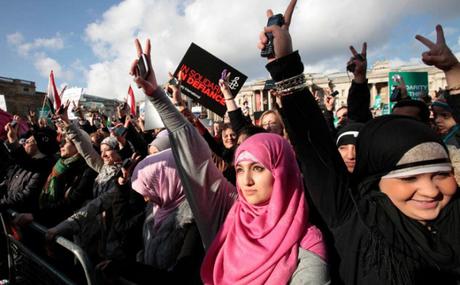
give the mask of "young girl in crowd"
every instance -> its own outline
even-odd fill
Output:
[[[290,35],[286,27],[270,26],[264,32],[273,32],[276,57],[266,66],[279,88],[277,93],[281,98],[283,119],[301,165],[307,190],[334,236],[336,249],[340,257],[339,281],[348,284],[458,284],[460,277],[460,207],[456,185],[446,147],[433,131],[423,124],[411,118],[393,115],[380,117],[368,123],[361,129],[356,145],[356,165],[351,182],[346,168],[329,133],[320,109],[308,89],[296,79],[303,78],[303,65],[297,52],[293,52]],[[442,63],[447,77],[451,77],[455,71],[460,82],[458,62],[445,44],[438,28],[438,44],[429,43],[430,51],[424,55],[426,61],[431,60],[431,64]],[[263,48],[268,40],[263,32],[258,47]],[[453,87],[460,89],[458,82]],[[297,82],[289,86],[288,81]]]
[[[258,134],[249,138],[240,145],[235,154],[235,166],[237,174],[237,188],[228,182],[212,162],[211,153],[205,142],[190,123],[182,117],[157,84],[153,70],[146,80],[137,76],[134,64],[131,73],[136,76],[135,80],[155,106],[170,132],[171,144],[187,199],[191,207],[207,252],[201,270],[201,276],[204,284],[323,284],[329,281],[327,270],[325,251],[321,233],[316,227],[309,224],[308,215],[301,176],[292,148],[286,140],[279,135],[269,134]],[[148,40],[145,53],[150,59],[150,44]],[[142,54],[140,43],[136,41],[138,56]]]

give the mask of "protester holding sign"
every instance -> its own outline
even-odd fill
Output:
[[[335,237],[335,246],[340,256],[340,281],[346,284],[457,284],[460,279],[460,247],[458,241],[460,237],[460,201],[456,195],[457,188],[446,149],[435,133],[425,125],[407,117],[395,116],[383,116],[369,122],[361,129],[356,148],[357,162],[351,182],[345,166],[327,130],[327,126],[317,105],[307,88],[300,86],[279,84],[284,117],[290,139],[294,146],[303,172],[306,188]],[[266,66],[276,83],[302,76],[303,66],[298,52],[293,52],[289,32],[285,29],[274,26],[264,30],[273,32],[276,58]],[[440,58],[432,54],[426,57],[435,64],[440,63]],[[259,47],[263,48],[268,40],[262,32]]]
[[[217,142],[215,139],[197,117],[187,108],[185,103],[182,98],[181,91],[182,77],[180,71],[179,75],[179,79],[175,79],[172,74],[169,74],[170,80],[166,90],[171,90],[172,96],[172,102],[190,123],[195,126],[195,127],[205,140],[213,153],[212,157],[214,162],[218,168],[229,181],[233,184],[235,184],[235,173],[233,165],[233,159],[236,146],[236,134],[229,123],[223,125],[223,129],[222,129],[220,142]],[[174,78],[176,83],[172,84],[171,82],[174,82]]]

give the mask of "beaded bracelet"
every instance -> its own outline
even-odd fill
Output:
[[[306,88],[306,82],[304,74],[299,74],[299,75],[280,81],[276,82],[275,85],[275,90],[274,95],[277,96],[283,96],[291,94],[302,89]]]
[[[275,88],[277,91],[281,91],[295,86],[303,84],[306,82],[304,74],[299,74],[299,75],[280,81],[276,82],[275,84]]]
[[[304,89],[308,87],[307,86],[306,84],[302,84],[294,86],[293,87],[278,91],[274,90],[276,91],[272,94],[275,96],[280,96],[280,97],[289,95],[293,93]]]

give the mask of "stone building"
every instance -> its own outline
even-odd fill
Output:
[[[46,93],[37,91],[36,90],[35,82],[26,80],[9,78],[5,77],[0,77],[0,95],[5,99],[6,111],[12,114],[17,114],[23,117],[27,116],[29,110],[34,110],[36,111],[42,108],[43,103]],[[83,94],[80,98],[80,104],[85,107],[88,111],[99,111],[110,116],[116,112],[116,108],[121,102],[121,101],[104,98],[87,94]]]
[[[37,92],[36,89],[35,82],[26,80],[9,78],[5,77],[0,77],[0,95],[3,95],[5,102],[7,111],[13,114],[17,114],[21,116],[26,116],[29,109],[35,110],[40,108],[46,93],[42,92]]]
[[[433,97],[436,90],[443,88],[447,85],[444,73],[436,68],[424,65],[402,66],[396,69],[391,69],[388,61],[378,61],[368,70],[367,75],[369,88],[371,92],[371,106],[373,106],[376,96],[380,96],[382,104],[385,105],[389,102],[388,77],[389,72],[428,72],[429,90],[429,95]],[[235,99],[238,106],[243,107],[246,103],[250,114],[253,119],[257,119],[261,113],[272,108],[275,103],[275,98],[269,93],[273,86],[272,80],[261,80],[245,84]],[[346,104],[349,89],[353,75],[351,73],[341,72],[339,73],[324,74],[316,73],[305,73],[306,80],[309,87],[316,86],[320,88],[327,88],[331,82],[339,93],[336,98],[336,108]],[[222,119],[213,114],[210,117],[216,120]]]

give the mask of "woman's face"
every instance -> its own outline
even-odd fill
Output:
[[[121,161],[121,158],[116,150],[111,149],[108,145],[104,144],[101,144],[100,148],[101,152],[101,157],[106,165],[112,165],[116,163]]]
[[[356,161],[356,156],[355,145],[353,144],[348,144],[346,145],[342,145],[338,147],[339,152],[347,168],[348,172],[353,173]]]
[[[236,133],[230,128],[228,128],[222,131],[222,137],[223,143],[225,148],[229,149],[233,147],[235,145],[236,141]]]
[[[75,146],[70,140],[66,139],[65,138],[65,143],[61,145],[60,150],[60,156],[63,158],[68,158],[73,156],[78,153],[78,152]]]
[[[421,174],[400,178],[382,178],[379,184],[380,190],[387,195],[392,202],[401,212],[407,216],[424,224],[428,221],[433,220],[438,217],[440,212],[449,202],[456,191],[457,185],[454,177],[451,172],[436,172],[432,173]]]
[[[240,188],[243,195],[247,202],[253,205],[258,205],[269,201],[273,190],[274,179],[271,172],[260,163],[251,161],[242,161],[237,164],[236,169],[236,180],[237,184]]]
[[[446,111],[443,109],[439,107],[433,107],[435,123],[437,127],[440,134],[442,135],[446,135],[449,131],[450,129],[456,125],[456,123],[451,113]]]
[[[262,118],[261,122],[261,126],[270,133],[279,134],[279,135],[283,135],[283,129],[281,123],[279,119],[276,115],[272,113],[268,113]]]

